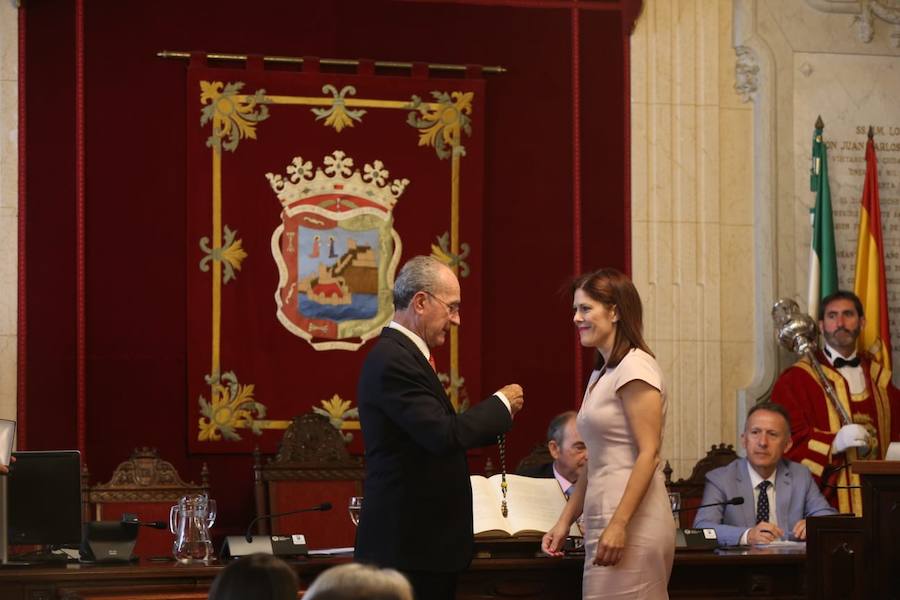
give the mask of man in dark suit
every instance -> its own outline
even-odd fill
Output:
[[[754,405],[749,412],[741,439],[748,456],[707,473],[702,504],[720,503],[737,496],[745,498],[742,505],[712,506],[699,509],[695,519],[694,528],[715,528],[720,545],[742,545],[772,542],[785,536],[798,540],[806,540],[806,517],[832,514],[836,513],[820,492],[808,469],[802,465],[782,458],[791,445],[791,436],[787,411],[781,405],[767,402]]]
[[[564,494],[568,497],[574,489],[575,484],[579,477],[583,475],[587,459],[587,449],[577,430],[576,421],[577,413],[573,411],[567,411],[558,415],[551,420],[547,433],[547,448],[553,461],[539,465],[520,469],[517,474],[530,477],[543,478],[555,478]]]
[[[522,408],[523,394],[520,386],[511,384],[459,415],[454,411],[435,370],[430,350],[443,345],[450,327],[460,325],[460,285],[454,273],[442,263],[430,257],[418,256],[404,264],[393,287],[395,316],[365,359],[358,385],[359,414],[366,451],[366,477],[355,554],[357,560],[400,570],[410,579],[418,600],[454,599],[457,576],[470,564],[473,548],[472,495],[465,449],[491,444],[512,426],[512,416]]]

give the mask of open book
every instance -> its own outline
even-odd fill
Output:
[[[474,534],[476,538],[519,537],[541,536],[555,525],[566,503],[566,498],[555,478],[533,478],[507,474],[508,492],[507,496],[508,516],[504,518],[501,512],[501,474],[487,478],[477,475],[472,476]],[[581,537],[581,532],[574,522],[569,535]]]

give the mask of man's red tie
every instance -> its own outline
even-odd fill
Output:
[[[429,354],[428,361],[434,371],[437,373],[437,369],[435,360],[433,354]]]

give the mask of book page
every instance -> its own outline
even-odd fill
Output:
[[[512,535],[507,520],[503,518],[500,509],[501,498],[499,490],[499,477],[496,482],[479,475],[470,476],[472,490],[473,506],[473,530],[476,535],[487,532],[504,532],[508,535]]]
[[[544,533],[554,526],[558,520],[566,504],[566,498],[555,478],[533,478],[514,475],[507,475],[508,487],[508,515],[509,527],[513,535],[525,531],[531,531]],[[496,475],[491,480],[496,478],[498,487],[500,476]]]

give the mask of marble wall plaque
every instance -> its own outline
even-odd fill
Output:
[[[877,157],[889,308],[893,346],[893,365],[900,365],[900,102],[900,61],[895,57],[887,57],[818,53],[795,53],[794,58],[795,72],[794,83],[795,207],[795,239],[798,245],[797,260],[807,261],[811,231],[809,211],[816,197],[809,187],[810,154],[815,120],[820,114],[825,124],[823,136],[828,149],[828,164],[834,216],[840,288],[853,290],[861,197],[866,169],[865,153],[868,127],[873,126]]]

